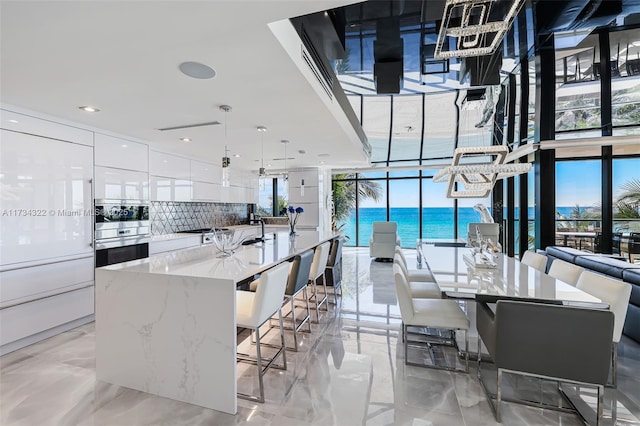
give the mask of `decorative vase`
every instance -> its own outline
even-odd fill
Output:
[[[295,229],[294,225],[290,224],[290,228],[289,237],[291,240],[295,239],[296,235]]]

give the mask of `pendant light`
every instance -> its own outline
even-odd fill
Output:
[[[264,192],[266,185],[266,181],[267,177],[266,174],[266,170],[264,166],[264,134],[267,130],[267,128],[263,126],[258,126],[257,129],[261,136],[261,166],[259,169],[259,190]]]
[[[231,106],[225,105],[220,106],[220,110],[225,113],[224,129],[225,135],[225,142],[224,155],[222,158],[222,187],[230,187],[230,172],[229,168],[230,164],[230,159],[228,155],[227,138],[227,123],[228,119],[226,114],[232,110]]]
[[[287,144],[290,142],[287,140],[281,140],[281,142],[284,146],[284,180],[283,184],[285,193],[289,194],[288,193],[288,180],[287,159]]]
[[[304,170],[304,154],[307,152],[304,150],[301,150],[297,151],[301,154],[302,160],[301,176],[300,189],[300,196],[304,198],[305,190]]]

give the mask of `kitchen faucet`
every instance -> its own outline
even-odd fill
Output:
[[[265,239],[265,224],[264,220],[260,217],[259,216],[255,216],[252,220],[251,218],[249,224],[253,224],[260,223],[261,225],[261,234],[260,238],[256,238],[256,240],[264,241]]]

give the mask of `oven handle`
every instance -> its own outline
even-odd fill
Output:
[[[122,237],[99,240],[96,240],[95,245],[96,250],[108,249],[112,248],[129,246],[147,243],[151,242],[149,236],[135,236],[133,237]]]
[[[150,203],[148,200],[132,199],[94,199],[94,206],[115,204],[116,205],[138,205],[142,207],[148,207]]]

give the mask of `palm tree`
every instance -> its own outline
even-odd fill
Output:
[[[640,218],[640,179],[633,179],[628,181],[619,188],[624,191],[616,201],[616,211],[614,215],[617,218]]]
[[[377,182],[368,180],[359,180],[356,193],[356,188],[355,173],[348,174],[338,174],[334,175],[333,190],[334,216],[333,218],[334,224],[348,220],[352,210],[356,205],[356,195],[360,200],[367,199],[371,199],[375,201],[379,200],[381,196],[381,187]]]

